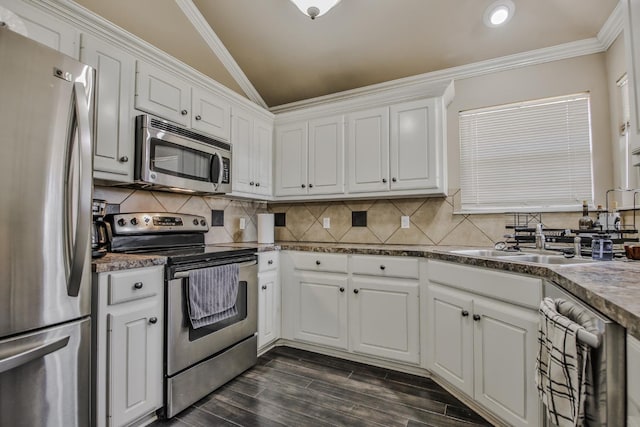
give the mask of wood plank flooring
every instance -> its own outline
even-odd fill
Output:
[[[172,419],[153,423],[153,427],[264,426],[403,426],[409,427],[442,426],[456,426],[467,427],[492,425],[430,379],[407,374],[287,347],[277,347],[260,357],[257,365],[193,405]]]

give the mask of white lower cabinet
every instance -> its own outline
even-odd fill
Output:
[[[417,364],[420,358],[419,349],[419,288],[418,281],[409,281],[397,279],[386,279],[371,277],[353,277],[350,282],[349,318],[351,347],[354,352],[377,356],[389,359]]]
[[[326,345],[343,349],[347,349],[348,342],[347,335],[347,300],[346,296],[347,276],[327,273],[303,272],[297,272],[295,276],[293,293],[295,306],[293,309],[295,313],[294,335],[295,339]]]
[[[640,341],[632,336],[627,335],[627,421],[627,427],[640,427],[640,384],[638,380],[640,377]]]
[[[439,262],[429,262],[429,272],[427,318],[425,323],[427,328],[428,369],[464,392],[493,413],[514,426],[538,426],[541,422],[541,411],[534,380],[537,345],[538,314],[533,305],[534,298],[524,297],[523,301],[518,301],[517,291],[519,286],[537,288],[541,293],[541,283],[536,279],[476,268],[465,267]],[[509,301],[512,295],[501,292],[501,286],[508,286],[509,280],[513,282],[515,300]]]
[[[278,251],[258,254],[259,260],[258,283],[259,288],[258,301],[258,350],[273,342],[280,337],[280,283],[278,273]]]
[[[95,384],[95,407],[93,412],[95,416],[95,425],[113,427],[126,426],[151,416],[162,405],[163,320],[163,268],[159,266],[146,268],[101,273],[94,276],[94,312],[95,362],[94,366]]]

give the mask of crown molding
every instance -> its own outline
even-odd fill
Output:
[[[234,79],[241,87],[247,96],[253,101],[264,108],[268,108],[265,102],[229,52],[195,5],[192,0],[175,0],[177,4],[196,30],[201,36],[216,56],[223,64]]]
[[[604,51],[608,50],[618,36],[622,33],[624,26],[624,10],[622,4],[618,3],[611,14],[605,22],[597,35],[597,39],[601,42],[603,50]]]

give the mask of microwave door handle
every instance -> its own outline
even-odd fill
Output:
[[[224,166],[223,157],[220,155],[218,155],[219,167],[219,174],[218,178],[217,183],[218,186],[222,184],[222,182],[224,171]]]
[[[74,227],[69,222],[73,215],[67,215],[67,230],[65,234],[67,249],[71,256],[67,289],[68,296],[77,297],[79,293],[86,257],[90,229],[89,218],[92,180],[91,175],[91,154],[92,150],[91,137],[90,112],[84,84],[76,81],[73,87],[77,131],[76,133],[79,157],[78,170],[74,175],[78,182],[77,206],[71,208],[76,210],[75,217],[77,222],[75,226],[75,236],[71,236],[71,231]],[[66,206],[71,202],[69,188],[65,192],[67,198]],[[67,166],[67,177],[71,172],[71,161],[69,160]],[[70,181],[68,185],[73,189],[73,185]],[[70,146],[73,147],[74,141],[70,141]]]
[[[217,153],[212,155],[210,167],[210,179],[213,184],[216,191],[219,184],[219,173],[217,179],[216,181],[216,176],[214,175],[215,171],[216,157],[219,158],[219,153],[218,155]]]

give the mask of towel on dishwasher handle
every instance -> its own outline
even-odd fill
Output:
[[[573,305],[567,301],[545,298],[540,305],[539,346],[539,350],[536,362],[536,374],[535,378],[539,396],[545,406],[545,411],[549,420],[560,427],[569,426],[588,426],[595,421],[592,416],[595,405],[593,401],[592,378],[592,370],[590,358],[590,347],[578,340],[577,333],[585,327],[565,316],[573,313]]]
[[[194,329],[209,325],[231,317],[237,314],[236,302],[238,293],[239,268],[237,264],[228,264],[220,266],[189,271],[189,281],[187,289],[188,295],[188,310],[191,323]]]

